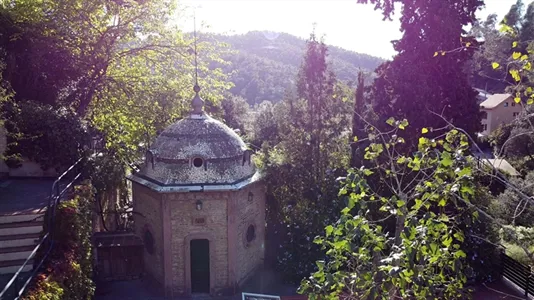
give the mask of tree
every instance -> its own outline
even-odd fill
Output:
[[[523,10],[524,5],[522,0],[517,0],[516,3],[511,6],[509,12],[505,15],[504,20],[505,23],[517,30],[521,28],[522,24],[522,20]]]
[[[246,127],[250,127],[249,139],[251,144],[260,149],[264,143],[274,146],[280,142],[280,135],[278,127],[279,126],[278,117],[282,117],[286,115],[283,112],[277,113],[277,109],[282,107],[278,105],[273,105],[273,103],[269,101],[263,101],[262,103],[253,108],[251,123]]]
[[[3,104],[7,140],[8,144],[5,154],[6,163],[13,168],[18,167],[24,158],[40,164],[43,169],[54,168],[60,173],[77,161],[81,157],[85,155],[90,145],[90,138],[87,127],[73,112],[63,108],[56,109],[50,105],[42,104],[31,101],[23,101],[17,102],[9,101]]]
[[[393,42],[394,48],[398,53],[391,62],[384,63],[376,70],[377,75],[372,88],[373,107],[379,118],[377,125],[382,126],[391,115],[399,119],[407,118],[413,123],[408,130],[406,147],[416,147],[419,134],[423,128],[441,128],[447,124],[440,118],[436,118],[434,114],[442,115],[447,120],[466,131],[472,136],[481,130],[479,109],[476,99],[477,94],[470,85],[463,67],[473,54],[477,43],[475,39],[467,36],[463,28],[476,20],[475,13],[482,5],[482,1],[436,0],[359,0],[360,4],[370,2],[383,11],[385,17],[389,18],[394,11],[394,3],[402,3],[401,31],[404,33],[401,39]]]
[[[466,253],[462,250],[469,226],[476,217],[471,202],[475,194],[475,187],[470,159],[463,155],[468,149],[467,137],[455,130],[442,135],[440,139],[420,138],[417,153],[406,157],[398,151],[404,142],[401,136],[408,125],[406,120],[398,121],[393,119],[389,124],[391,129],[382,133],[375,127],[367,137],[370,143],[364,156],[371,166],[350,170],[338,195],[346,199],[347,207],[343,209],[339,220],[325,228],[325,234],[314,241],[327,253],[325,259],[317,261],[318,270],[302,283],[300,291],[309,295],[311,299],[395,299],[399,298],[428,299],[463,299],[469,296],[465,285]],[[370,205],[378,205],[388,218],[393,218],[396,226],[392,232],[388,230],[370,216]],[[373,190],[365,179],[373,174],[379,174],[385,185],[384,190]]]
[[[296,93],[288,90],[285,99],[265,113],[273,112],[276,128],[268,126],[259,127],[267,130],[256,134],[255,140],[260,136],[266,138],[257,142],[269,141],[262,150],[265,179],[269,187],[268,230],[271,235],[269,239],[276,247],[269,251],[277,254],[278,267],[289,282],[298,282],[313,270],[315,260],[322,255],[318,248],[312,242],[314,236],[337,217],[342,203],[333,200],[339,188],[335,179],[344,174],[349,158],[348,146],[350,110],[351,104],[348,99],[349,90],[337,82],[327,62],[327,47],[312,35],[307,44],[307,50],[297,79]],[[272,138],[268,135],[278,131],[278,137]]]
[[[511,123],[501,125],[496,131],[491,134],[490,138],[494,147],[494,153],[500,157],[504,157],[512,162],[520,172],[526,173],[526,171],[532,170],[534,165],[534,129],[532,126],[534,119],[532,114],[534,109],[531,105],[527,105],[522,113]]]
[[[514,189],[507,189],[497,197],[495,203],[496,217],[498,217],[508,224],[516,226],[521,226],[534,227],[534,205],[533,205]],[[534,195],[534,185],[532,185],[534,178],[534,172],[530,171],[524,178],[511,178],[510,182],[513,186],[518,188],[523,193],[527,195]]]
[[[79,117],[87,119],[90,125],[104,136],[107,154],[116,156],[117,161],[132,164],[139,160],[157,132],[189,111],[189,102],[193,95],[194,56],[192,35],[186,35],[166,23],[175,12],[176,4],[172,1],[118,1],[100,0],[89,3],[82,1],[15,1],[1,5],[2,22],[6,23],[2,30],[2,48],[6,50],[5,80],[12,83],[16,101],[27,99],[48,103],[76,111]],[[209,69],[212,64],[224,65],[219,55],[223,49],[208,36],[197,42],[198,48],[200,83],[203,88],[202,95],[207,101],[207,108],[220,105],[224,93],[230,86],[220,68]]]
[[[358,157],[362,157],[358,153],[357,140],[359,136],[363,136],[365,131],[366,125],[363,121],[366,111],[366,100],[364,96],[364,75],[362,71],[358,75],[357,86],[355,94],[354,106],[353,111],[352,122],[351,151],[351,160],[350,167],[357,167]]]
[[[531,2],[528,6],[526,12],[523,17],[521,26],[520,37],[519,36],[520,41],[524,42],[527,47],[530,43],[534,42],[534,2]]]
[[[508,85],[505,81],[512,78],[503,69],[496,69],[492,68],[492,63],[495,62],[505,65],[511,54],[510,47],[513,41],[511,37],[502,34],[497,28],[497,15],[493,14],[487,17],[486,21],[475,23],[470,32],[470,34],[483,41],[473,56],[467,67],[472,84],[476,87],[484,90],[490,93],[504,93]]]
[[[237,96],[232,96],[227,98],[222,101],[222,107],[224,114],[224,118],[226,125],[235,130],[239,130],[242,134],[246,134],[245,125],[247,123],[247,119],[250,118],[250,107],[244,98]]]

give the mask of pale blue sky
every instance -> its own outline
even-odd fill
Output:
[[[372,5],[357,4],[355,0],[182,0],[182,7],[187,8],[179,21],[180,26],[189,31],[192,27],[192,20],[186,16],[192,16],[193,7],[196,11],[197,23],[200,30],[221,33],[245,33],[252,30],[265,30],[286,32],[306,39],[311,32],[313,22],[317,23],[317,34],[324,34],[327,43],[358,52],[388,58],[395,54],[390,41],[400,37],[398,20],[390,21],[382,21],[382,16],[379,11],[374,11]],[[501,18],[516,0],[485,0],[486,8],[478,13],[479,17],[484,18],[490,13],[497,13]]]

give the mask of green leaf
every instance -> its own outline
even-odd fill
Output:
[[[444,152],[443,151],[442,156],[441,164],[446,167],[451,166],[453,163],[453,161],[450,153],[448,152]]]
[[[444,207],[446,205],[446,201],[443,197],[442,200],[441,198],[438,204],[438,206]]]
[[[453,240],[452,237],[449,236],[449,237],[443,240],[442,242],[445,247],[449,247],[451,244]]]
[[[333,231],[333,227],[332,225],[328,225],[325,229],[326,231],[326,235],[327,237],[331,235]]]
[[[522,54],[519,52],[515,52],[512,54],[512,58],[515,60],[519,59],[520,58]]]
[[[521,78],[519,74],[519,71],[514,69],[511,69],[509,72],[516,82],[518,82],[522,79]]]
[[[363,172],[365,176],[369,176],[373,174],[375,172],[372,172],[372,171],[368,169],[364,169]]]
[[[493,69],[495,69],[499,68],[500,64],[496,62],[493,62],[492,65]]]
[[[406,157],[402,156],[398,158],[397,161],[398,164],[402,164],[406,162]]]
[[[422,134],[424,134],[428,133],[429,130],[426,128],[422,128]]]
[[[464,251],[460,250],[456,251],[454,254],[455,258],[461,258],[459,257],[466,258],[466,253]]]
[[[398,207],[401,207],[405,205],[406,204],[405,201],[401,200],[397,200],[396,203]]]
[[[459,232],[455,232],[453,236],[460,242],[463,242],[464,241],[464,237],[463,233]]]
[[[386,122],[388,124],[392,126],[393,126],[394,122],[395,124],[395,119],[392,117],[391,117],[387,119]]]
[[[353,141],[356,142],[358,141],[358,137],[356,136],[354,136]]]
[[[528,59],[530,57],[527,55],[522,55],[520,59],[522,61],[524,61]]]
[[[512,48],[516,48],[518,46],[518,42],[516,41],[515,40],[512,44]]]
[[[433,243],[430,244],[430,249],[432,253],[436,253],[438,248],[437,244]]]
[[[408,121],[405,119],[403,119],[400,123],[398,127],[403,130],[409,125]]]
[[[517,97],[515,97],[514,100],[516,103],[520,103],[521,102],[521,98]]]

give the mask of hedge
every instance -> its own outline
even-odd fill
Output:
[[[51,233],[55,242],[52,250],[31,286],[22,299],[29,300],[84,300],[91,299],[94,293],[95,286],[92,280],[92,247],[91,243],[92,227],[92,217],[94,198],[94,190],[90,184],[86,183],[76,187],[72,200],[62,202],[57,209],[55,221],[52,227]],[[34,260],[38,262],[48,248],[45,244]],[[47,232],[47,225],[45,224],[45,232]]]

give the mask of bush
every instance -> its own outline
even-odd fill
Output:
[[[502,243],[505,247],[506,254],[515,260],[523,264],[527,265],[531,265],[531,261],[525,252],[520,246],[510,243]]]
[[[498,196],[496,201],[493,206],[495,215],[500,219],[505,221],[508,224],[512,224],[522,226],[534,226],[534,206],[529,202],[525,200],[523,196],[513,189],[506,189],[503,193]],[[534,187],[532,183],[534,180],[534,172],[529,172],[524,179],[520,178],[511,178],[510,180],[511,184],[519,189],[526,195],[534,195]]]
[[[39,300],[43,299],[58,300],[86,300],[92,298],[95,288],[92,278],[92,248],[91,244],[92,224],[92,208],[94,193],[91,185],[85,184],[75,188],[75,194],[73,200],[62,202],[57,210],[53,226],[50,231],[55,242],[52,250],[43,265],[42,270],[35,279],[31,287],[22,299],[28,300]],[[38,262],[48,249],[48,245],[44,245],[34,261]],[[45,232],[48,230],[45,222]]]
[[[79,157],[83,156],[84,148],[90,144],[90,138],[85,126],[76,114],[65,108],[55,108],[49,105],[45,105],[30,101],[16,103],[9,101],[3,104],[5,121],[5,127],[7,131],[8,145],[5,155],[5,160],[9,167],[19,167],[23,157],[40,164],[43,169],[68,167],[74,163]]]

